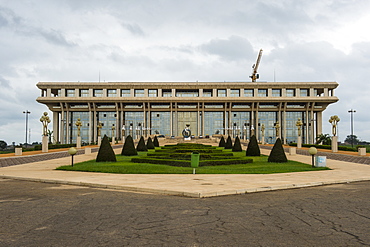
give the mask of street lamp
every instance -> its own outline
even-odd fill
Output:
[[[350,110],[347,112],[351,114],[351,143],[353,149],[354,136],[353,135],[353,114],[356,113],[356,110],[350,109],[352,110]]]
[[[73,147],[71,147],[68,151],[68,152],[71,156],[72,160],[71,161],[71,165],[73,168],[74,162],[73,158],[76,153],[77,153],[77,149]]]
[[[26,136],[25,140],[26,138],[25,143],[26,148],[27,148],[27,144],[28,140],[27,141],[28,132],[27,134],[28,130],[28,114],[32,113],[30,112],[27,110],[22,112],[25,114],[26,114]]]

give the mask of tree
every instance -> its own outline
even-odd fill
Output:
[[[288,161],[283,148],[282,143],[280,138],[278,138],[275,143],[272,149],[268,158],[268,162],[270,162],[283,163]]]
[[[144,138],[142,135],[137,145],[136,150],[139,151],[148,151],[147,147],[146,147]]]
[[[121,154],[122,155],[126,156],[130,156],[137,155],[137,150],[135,148],[133,140],[131,136],[132,135],[128,135],[125,140],[125,142],[122,149]]]
[[[154,146],[156,147],[160,147],[159,142],[157,136],[155,136],[153,142]]]
[[[114,152],[106,135],[104,135],[104,136],[101,143],[96,160],[96,162],[116,162],[116,157]]]
[[[221,138],[219,142],[219,147],[225,147],[226,143],[225,140],[223,136],[221,136]]]
[[[246,156],[260,156],[260,151],[257,140],[254,134],[250,139],[246,152]]]
[[[155,147],[152,141],[151,137],[149,137],[147,141],[147,145],[146,143],[147,149],[155,149]]]
[[[7,147],[7,143],[5,141],[1,140],[0,141],[0,149],[3,150]]]
[[[359,143],[359,140],[357,136],[355,135],[348,135],[345,140],[344,142],[347,143],[351,144],[356,145]]]
[[[322,145],[331,145],[331,138],[329,134],[321,134],[317,136],[316,139],[316,144],[318,144],[322,143]]]
[[[235,152],[241,152],[243,151],[241,145],[239,137],[237,136],[235,139],[234,146],[233,144],[232,151]]]
[[[229,135],[226,141],[225,148],[226,149],[232,149],[232,145],[233,147],[232,142],[232,141],[230,136]]]
[[[49,128],[47,132],[47,133],[49,141],[49,144],[53,143],[52,142],[52,138],[53,130],[52,132]]]

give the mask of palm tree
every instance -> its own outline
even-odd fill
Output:
[[[53,130],[52,132],[49,128],[47,133],[49,141],[50,145],[52,142],[52,138]]]
[[[320,144],[321,143],[323,145],[331,145],[331,138],[329,134],[320,134],[320,135],[316,137],[316,144]]]

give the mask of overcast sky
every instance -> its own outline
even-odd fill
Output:
[[[323,116],[323,133],[332,133],[328,118],[336,113],[341,119],[339,126],[339,136],[342,141],[350,132],[350,116],[347,110],[354,109],[354,132],[360,139],[370,141],[370,121],[369,117],[370,97],[370,31],[370,0],[227,0],[189,0],[185,1],[167,0],[64,0],[16,0],[0,0],[0,140],[19,143],[25,141],[25,109],[30,111],[31,142],[41,140],[41,124],[39,119],[47,107],[35,101],[40,94],[35,84],[40,81],[99,81],[99,73],[102,81],[250,81],[251,67],[255,61],[260,48],[264,50],[259,70],[261,81],[337,81],[339,86],[335,93],[339,98],[339,102],[328,107]]]

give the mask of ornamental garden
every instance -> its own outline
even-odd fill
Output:
[[[167,145],[160,147],[158,141],[157,137],[147,139],[141,138],[136,147],[130,135],[127,137],[120,154],[115,155],[106,135],[103,139],[96,159],[84,162],[78,163],[73,166],[60,166],[58,170],[131,174],[192,174],[191,158],[192,154],[199,154],[199,162],[195,172],[198,174],[263,174],[320,170],[329,169],[326,167],[317,167],[313,169],[311,165],[293,161],[289,161],[286,157],[280,139],[278,138],[269,156],[261,155],[256,138],[252,137],[245,151],[242,149],[239,138],[235,138],[234,144],[229,136],[226,141],[222,136],[218,146],[190,143],[180,143],[176,145]]]

